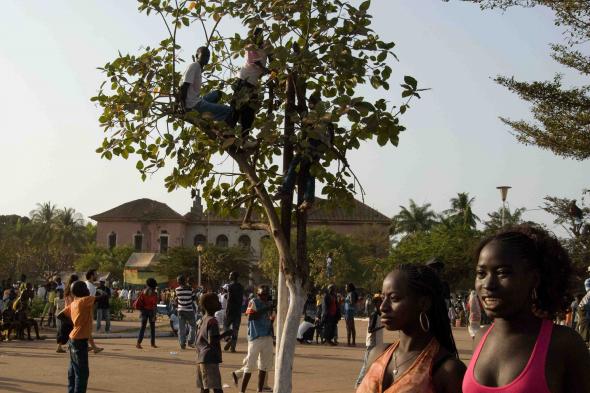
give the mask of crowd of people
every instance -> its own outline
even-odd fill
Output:
[[[465,296],[449,295],[448,286],[442,280],[440,266],[431,264],[399,264],[384,278],[382,292],[366,295],[363,302],[353,283],[348,283],[341,294],[333,283],[318,293],[309,293],[296,339],[304,344],[338,345],[338,323],[344,318],[348,346],[356,345],[355,318],[363,303],[368,320],[365,350],[356,384],[356,393],[399,392],[432,393],[590,392],[590,357],[588,349],[588,327],[590,323],[590,278],[584,282],[586,293],[569,302],[571,268],[568,254],[556,239],[543,230],[532,226],[524,225],[504,230],[482,242],[476,252],[475,289]],[[231,372],[232,381],[240,392],[246,392],[253,372],[257,371],[256,391],[273,391],[268,386],[268,372],[273,364],[275,304],[270,286],[262,285],[250,293],[240,282],[237,272],[230,273],[228,282],[215,291],[195,288],[190,277],[179,275],[174,288],[159,290],[157,281],[150,277],[142,290],[113,289],[97,278],[96,271],[89,270],[82,281],[73,273],[64,285],[57,276],[35,289],[24,277],[17,284],[3,282],[1,334],[22,338],[33,329],[40,340],[39,325],[57,327],[57,352],[67,352],[63,346],[67,344],[70,356],[68,378],[69,392],[85,392],[88,381],[88,352],[102,352],[92,337],[93,331],[100,331],[104,321],[106,333],[110,330],[109,299],[115,296],[125,301],[127,308],[139,311],[140,326],[136,347],[141,350],[145,331],[150,326],[150,345],[157,349],[155,320],[160,306],[169,317],[181,350],[195,349],[197,353],[197,387],[203,391],[221,392],[223,386],[219,366],[222,361],[222,350],[235,352],[242,316],[247,318],[247,351],[242,367]],[[473,355],[467,367],[460,361],[452,330],[453,316],[464,312],[468,330],[473,340]],[[44,305],[38,323],[29,313],[34,298],[43,299]],[[383,330],[398,331],[398,339],[392,344],[383,343]]]

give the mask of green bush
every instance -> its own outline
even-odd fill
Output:
[[[42,314],[45,306],[45,303],[43,299],[35,297],[31,302],[30,315],[31,318],[36,318],[41,317]]]
[[[125,306],[126,308],[125,300],[123,299],[110,297],[110,308],[111,320],[121,320],[125,317],[122,311]]]

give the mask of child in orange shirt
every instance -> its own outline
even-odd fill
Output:
[[[88,341],[91,336],[93,321],[93,305],[97,300],[106,295],[101,292],[97,291],[98,296],[91,296],[88,288],[85,282],[81,281],[77,281],[72,284],[71,291],[75,299],[57,316],[61,319],[69,317],[73,324],[73,328],[69,335],[70,363],[68,371],[68,393],[86,393],[89,375],[88,354]]]

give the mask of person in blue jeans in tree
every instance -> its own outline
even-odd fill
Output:
[[[189,65],[183,76],[180,91],[180,103],[186,112],[193,111],[205,114],[209,114],[213,120],[220,121],[228,121],[231,111],[229,106],[218,103],[222,96],[222,92],[218,90],[213,91],[201,97],[202,75],[202,69],[209,63],[210,57],[210,50],[206,47],[199,47],[196,53],[196,61]]]
[[[277,199],[287,198],[292,195],[294,187],[298,178],[303,179],[304,189],[304,196],[303,201],[298,208],[302,211],[311,209],[315,200],[315,178],[310,171],[311,167],[318,162],[323,154],[332,147],[334,136],[334,127],[331,122],[321,121],[308,121],[308,124],[303,127],[301,147],[301,151],[296,154],[290,164],[282,184],[279,188],[277,195]],[[309,98],[308,103],[309,109],[313,110],[317,108],[321,101],[320,93],[315,92]]]

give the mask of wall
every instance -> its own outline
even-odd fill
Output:
[[[159,252],[159,237],[162,230],[166,230],[168,234],[168,247],[174,247],[184,245],[185,229],[185,224],[181,222],[155,221],[154,222],[122,221],[101,221],[97,223],[97,244],[104,247],[108,247],[108,237],[111,232],[117,233],[117,246],[129,245],[133,247],[135,234],[139,231],[143,234],[143,246],[141,251],[146,252]]]

